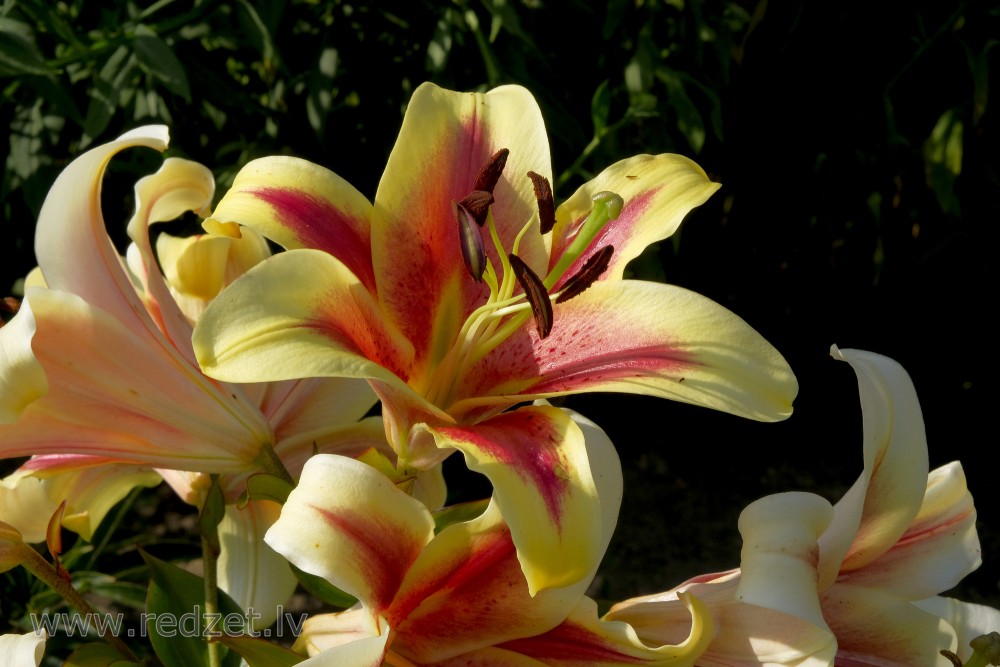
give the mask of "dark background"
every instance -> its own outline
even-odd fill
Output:
[[[932,467],[960,458],[977,502],[985,565],[962,584],[961,597],[1000,606],[1000,518],[995,469],[997,439],[986,419],[996,406],[994,328],[998,210],[996,52],[1000,15],[997,3],[879,3],[751,2],[485,2],[312,3],[242,2],[168,3],[152,12],[131,4],[16,2],[7,17],[24,27],[0,35],[0,123],[11,128],[2,186],[4,224],[0,292],[33,267],[32,228],[40,203],[58,170],[82,150],[142,123],[165,122],[171,126],[171,154],[192,157],[213,168],[223,190],[243,162],[263,154],[291,153],[328,166],[372,198],[412,89],[426,79],[457,90],[483,90],[505,83],[525,84],[539,100],[550,132],[558,201],[606,165],[637,153],[679,152],[696,159],[723,188],[687,220],[680,233],[632,263],[635,275],[682,285],[716,300],[746,319],[785,355],[801,383],[794,416],[782,424],[760,424],[647,397],[604,395],[573,396],[565,402],[603,425],[619,448],[627,476],[622,521],[594,594],[611,599],[662,590],[693,575],[739,564],[738,513],[763,493],[812,489],[834,502],[861,472],[861,424],[856,382],[851,368],[828,358],[830,344],[876,351],[899,360],[912,375],[923,407]],[[135,175],[155,169],[160,157],[135,150],[114,161],[104,195],[109,232],[122,240]],[[474,479],[455,482],[456,497],[475,494]],[[959,169],[949,170],[941,156],[947,146]]]

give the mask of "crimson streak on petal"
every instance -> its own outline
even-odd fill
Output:
[[[367,225],[360,225],[353,219],[328,203],[306,192],[280,188],[258,188],[251,193],[271,206],[283,225],[294,231],[303,247],[322,250],[340,259],[368,289],[372,294],[376,294],[376,284],[371,258],[370,234]]]
[[[468,443],[507,470],[516,472],[528,486],[536,488],[543,500],[553,524],[561,531],[563,514],[563,497],[571,490],[567,472],[575,468],[563,460],[557,446],[564,438],[564,434],[556,431],[553,423],[543,419],[529,410],[519,410],[503,413],[469,428],[455,427],[438,427],[438,431],[454,440]]]

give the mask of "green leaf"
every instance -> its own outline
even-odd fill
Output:
[[[191,100],[190,88],[185,68],[169,46],[151,29],[144,25],[139,25],[136,29],[133,43],[135,55],[141,67],[163,83],[168,90],[190,102]]]
[[[220,639],[220,642],[242,656],[242,657],[250,667],[291,667],[303,661],[305,657],[279,645],[251,636],[225,636]]]
[[[251,43],[261,55],[263,62],[269,67],[275,57],[275,50],[273,40],[266,24],[252,4],[244,0],[239,0],[237,6],[240,11],[238,15],[241,29],[241,37]]]
[[[151,579],[147,596],[146,615],[146,631],[155,652],[166,667],[208,667],[207,636],[219,636],[215,633],[242,634],[246,629],[246,618],[240,607],[222,591],[218,591],[219,611],[216,617],[206,618],[204,612],[204,579],[142,551],[142,556],[149,568]],[[222,661],[223,667],[239,667],[240,656],[223,648],[224,657]]]
[[[610,114],[611,96],[609,82],[606,78],[598,86],[594,93],[591,103],[591,113],[595,136],[600,136],[607,127],[607,122]]]
[[[0,76],[33,75],[47,75],[53,73],[35,46],[32,28],[27,24],[10,18],[0,18]]]
[[[951,109],[942,114],[924,145],[925,170],[927,183],[934,193],[944,213],[960,216],[959,198],[955,192],[955,183],[962,170],[963,150],[963,123],[955,109]]]
[[[138,664],[124,660],[116,650],[106,643],[89,643],[81,646],[72,653],[63,663],[63,667],[127,667]]]
[[[118,107],[119,100],[122,95],[125,82],[131,74],[134,62],[128,48],[123,45],[114,51],[102,67],[94,81],[89,94],[90,99],[84,122],[84,131],[85,139],[81,144],[81,149],[104,132]]]
[[[304,572],[290,563],[292,571],[300,583],[307,592],[328,604],[343,609],[349,608],[357,602],[355,598],[337,588],[321,577]]]

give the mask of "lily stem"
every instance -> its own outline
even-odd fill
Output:
[[[217,475],[211,475],[212,483],[200,512],[199,521],[203,559],[204,597],[204,619],[207,627],[212,627],[211,622],[219,617],[219,603],[217,573],[217,564],[221,549],[218,531],[218,526],[224,516],[225,503]],[[221,667],[221,645],[210,637],[206,637],[207,641],[206,646],[209,667]]]
[[[77,590],[73,587],[72,583],[64,579],[59,575],[54,567],[32,548],[24,548],[21,564],[29,571],[41,580],[57,593],[78,613],[82,615],[84,619],[95,619],[98,613]],[[143,662],[118,637],[108,632],[104,624],[94,624],[90,626],[106,641],[127,660],[136,663]]]

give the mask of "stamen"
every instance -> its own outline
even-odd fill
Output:
[[[460,201],[459,205],[463,206],[472,216],[475,220],[478,226],[482,227],[486,221],[489,206],[494,202],[493,196],[488,192],[480,190],[474,190]]]
[[[566,282],[555,302],[562,303],[569,300],[582,293],[592,285],[608,267],[614,250],[613,245],[606,245],[599,250],[586,261],[583,267]]]
[[[540,278],[536,275],[524,261],[516,255],[510,254],[508,258],[515,275],[523,290],[525,297],[530,305],[534,316],[538,333],[540,339],[544,339],[550,334],[553,324],[552,304],[546,289]]]
[[[540,233],[544,235],[551,231],[555,224],[554,205],[554,201],[553,196],[549,182],[545,177],[530,171],[526,174],[531,179],[533,186],[538,208],[540,228]]]
[[[509,153],[509,149],[503,148],[496,152],[481,169],[476,178],[473,189],[490,193],[491,195],[501,175],[506,163]]]
[[[618,218],[624,206],[624,199],[619,195],[613,192],[603,191],[595,194],[592,198],[594,205],[591,211],[583,222],[569,246],[562,254],[556,264],[546,277],[544,283],[547,289],[551,289],[568,269],[586,250],[608,223]]]
[[[461,202],[453,202],[454,214],[458,223],[459,239],[464,262],[468,272],[477,282],[481,282],[486,267],[487,259],[485,248],[480,230],[472,213]]]

